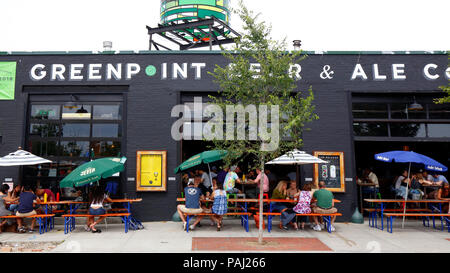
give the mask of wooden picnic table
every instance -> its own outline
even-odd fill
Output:
[[[409,203],[424,203],[428,205],[429,204],[437,204],[439,208],[439,213],[442,213],[442,203],[446,203],[450,201],[446,200],[430,199],[417,200],[406,199],[364,199],[364,201],[371,203],[379,204],[380,206],[381,229],[382,230],[384,230],[384,212],[386,208],[385,205],[387,203],[402,203],[404,207],[405,205]],[[369,226],[378,228],[377,223],[377,209],[375,209],[375,210],[369,213],[369,214],[371,221],[369,219]],[[371,223],[372,220],[372,225]]]
[[[41,205],[45,205],[45,214],[52,213],[52,207],[50,206],[57,205],[69,205],[69,214],[71,215],[76,213],[76,211],[81,204],[87,204],[90,202],[84,201],[78,201],[65,200],[61,201],[53,201],[41,202]],[[142,223],[131,215],[131,204],[137,202],[141,202],[143,198],[131,199],[112,199],[112,202],[105,201],[105,203],[125,203],[124,207],[130,215],[128,218],[129,223],[134,230],[138,229],[143,227]],[[75,229],[75,218],[71,218],[71,227]],[[50,229],[52,229],[54,225],[54,217],[50,224]],[[47,224],[46,229],[47,231]]]

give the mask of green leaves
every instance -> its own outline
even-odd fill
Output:
[[[314,112],[315,108],[313,104],[314,98],[311,86],[305,95],[297,90],[297,82],[300,78],[299,64],[306,56],[300,51],[289,52],[285,40],[277,41],[270,38],[271,28],[264,22],[260,22],[257,15],[247,9],[241,1],[239,5],[239,10],[232,10],[238,14],[243,22],[244,34],[238,39],[234,48],[223,53],[231,65],[223,67],[217,65],[215,69],[211,74],[220,88],[218,97],[210,96],[212,102],[218,105],[225,111],[227,105],[241,104],[245,107],[252,104],[258,109],[263,105],[279,107],[279,124],[270,124],[272,130],[279,129],[280,141],[278,147],[274,150],[269,152],[261,150],[264,137],[258,129],[258,140],[214,140],[211,148],[227,150],[234,157],[229,156],[224,159],[225,163],[229,164],[246,159],[254,163],[253,166],[261,166],[263,158],[271,159],[295,148],[299,148],[303,145],[302,133],[307,123],[319,118]],[[246,135],[248,136],[252,128],[248,119],[250,115],[246,115]],[[269,116],[268,120],[272,121],[272,114],[269,110]],[[225,126],[233,126],[233,124],[225,124]],[[257,126],[261,126],[261,119]]]
[[[442,86],[438,87],[444,92],[447,93],[447,96],[439,99],[435,99],[434,101],[437,105],[438,104],[450,103],[450,84],[447,84],[447,86]],[[448,51],[448,58],[450,61],[450,54]],[[450,80],[449,81],[450,83]]]

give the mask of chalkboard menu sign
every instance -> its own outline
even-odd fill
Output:
[[[344,152],[327,152],[316,151],[313,155],[327,162],[327,163],[314,164],[314,181],[317,186],[320,181],[324,181],[327,189],[333,192],[345,192],[345,183],[344,160]]]

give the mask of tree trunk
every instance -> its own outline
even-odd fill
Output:
[[[265,176],[264,169],[264,156],[262,156],[261,165],[261,176],[259,188],[259,230],[258,243],[261,244],[263,243],[263,223],[264,219],[263,214],[263,205],[264,185]]]

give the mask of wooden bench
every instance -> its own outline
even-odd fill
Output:
[[[444,222],[444,219],[446,223],[448,228],[448,232],[450,232],[450,214],[448,213],[391,213],[387,212],[389,213],[384,213],[384,217],[385,215],[387,219],[387,231],[391,233],[393,232],[392,228],[393,218],[398,217],[422,217],[423,223],[424,226],[429,227],[429,217],[432,217],[433,221],[433,228],[437,228],[435,226],[435,217],[437,217],[441,218],[441,230],[443,230],[444,226],[443,220]],[[427,224],[424,223],[427,222]]]
[[[14,215],[0,216],[0,219],[8,219],[27,218],[36,218],[38,221],[39,229],[39,233],[42,234],[47,231],[47,226],[43,224],[45,224],[44,219],[56,216],[53,214],[35,214],[37,215],[25,216],[18,216]]]
[[[249,216],[252,214],[248,212],[229,212],[223,215],[224,216],[240,216],[241,218],[241,226],[243,226],[245,228],[246,232],[249,232]],[[196,214],[188,213],[184,213],[182,214],[186,215],[186,231],[189,232],[189,222],[191,217],[196,216],[213,216],[217,214],[211,213],[202,213]]]
[[[61,216],[64,217],[64,233],[66,234],[73,231],[75,228],[75,218],[79,217],[83,217],[85,218],[93,216],[89,214],[65,214]],[[121,217],[125,225],[125,233],[129,232],[128,231],[129,225],[129,218],[131,214],[129,213],[106,213],[108,214],[99,215],[95,215],[95,217]]]
[[[342,216],[342,214],[341,213],[337,213],[321,214],[317,213],[301,214],[297,213],[296,216],[310,216],[323,217],[324,223],[326,228],[329,233],[331,233],[331,217],[334,216]],[[265,212],[264,211],[263,216],[268,216],[268,232],[271,232],[272,228],[272,217],[275,216],[281,216],[281,212]],[[257,211],[256,215],[259,216],[259,214]]]
[[[378,227],[378,224],[377,213],[381,212],[381,209],[379,208],[367,208],[363,210],[369,213],[369,226],[372,227]],[[424,208],[414,209],[408,208],[407,207],[406,212],[430,212],[431,214],[432,210],[430,209]],[[384,209],[383,212],[404,212],[404,209],[400,208],[396,209]]]

